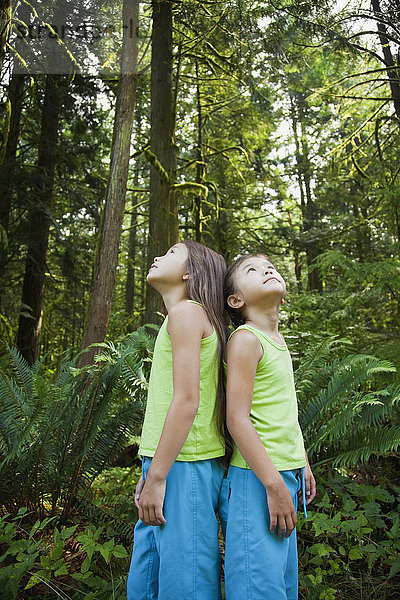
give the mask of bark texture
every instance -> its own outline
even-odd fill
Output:
[[[399,78],[400,74],[400,66],[394,59],[391,50],[386,28],[384,24],[379,20],[384,16],[381,9],[379,0],[371,0],[371,2],[374,14],[377,19],[377,28],[385,63],[388,68],[387,72],[393,103],[397,117],[400,119],[400,82]],[[397,65],[398,70],[394,69]]]
[[[22,305],[17,336],[17,346],[24,357],[31,364],[38,360],[45,280],[46,262],[53,197],[54,179],[57,156],[57,141],[61,101],[60,78],[47,75],[44,101],[42,111],[37,170],[37,186],[36,195],[29,217],[28,244],[24,276],[22,298]]]
[[[151,265],[155,256],[162,255],[172,245],[178,241],[178,225],[176,199],[170,185],[175,181],[176,163],[176,146],[174,141],[175,121],[175,99],[173,85],[173,26],[172,3],[162,0],[153,0],[153,19],[151,73],[151,126],[150,141],[151,161],[149,221],[149,232],[147,268]],[[161,299],[158,293],[148,286],[146,297],[145,322],[150,323],[158,321],[156,313],[161,309]]]
[[[94,279],[85,331],[82,343],[82,350],[97,342],[103,342],[106,335],[110,313],[120,246],[126,194],[130,153],[130,146],[136,97],[137,75],[139,8],[139,2],[135,0],[124,0],[123,11],[123,20],[125,25],[120,76],[117,95],[111,153],[110,171],[100,231]],[[92,362],[96,350],[94,346],[81,356],[80,365],[88,364]]]
[[[8,39],[11,21],[11,0],[0,0],[0,72],[1,74],[4,59],[6,51],[6,44]]]
[[[0,166],[0,273],[0,308],[3,294],[5,279],[5,272],[8,259],[9,222],[12,205],[12,198],[14,175],[15,170],[17,149],[21,126],[21,118],[25,80],[23,75],[14,73],[10,81],[8,95],[8,109],[10,112],[7,129],[5,132],[4,145],[5,143],[4,152]]]

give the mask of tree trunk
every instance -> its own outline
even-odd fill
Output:
[[[178,240],[178,226],[175,196],[170,188],[174,180],[176,169],[176,146],[174,141],[175,121],[175,105],[173,89],[173,43],[172,34],[173,30],[172,3],[165,0],[152,0],[153,10],[152,50],[151,67],[151,119],[150,150],[153,157],[150,180],[149,233],[148,245],[147,268],[151,265],[155,256],[164,254],[166,250]],[[161,309],[161,297],[152,288],[148,287],[146,297],[145,322],[152,323],[157,321],[156,312]]]
[[[200,85],[198,81],[199,74],[198,67],[198,61],[196,60],[195,65],[195,69],[197,80],[196,90],[197,108],[198,121],[197,142],[197,154],[196,177],[196,183],[202,184],[204,179],[204,171],[203,148],[202,129],[203,125],[200,89]],[[203,225],[203,210],[202,199],[203,197],[201,192],[195,197],[195,205],[196,209],[195,214],[195,237],[198,242],[202,243],[203,231],[202,229]]]
[[[8,231],[9,217],[11,206],[11,199],[14,169],[16,160],[16,154],[18,142],[20,134],[20,124],[21,118],[25,76],[20,74],[14,73],[10,81],[8,95],[10,114],[9,126],[6,135],[4,158],[0,166],[0,223],[5,230]]]
[[[8,39],[11,21],[11,0],[0,0],[0,75],[1,73],[4,59],[6,51],[6,44]]]
[[[378,33],[383,53],[386,66],[391,69],[387,71],[393,103],[397,117],[400,118],[400,92],[399,75],[400,65],[395,63],[392,54],[389,41],[387,37],[387,32],[384,24],[378,20],[377,25]],[[371,2],[374,14],[377,18],[381,18],[383,15],[380,6],[380,0],[371,0]],[[397,71],[392,68],[396,66],[399,67]]]
[[[296,151],[296,165],[300,194],[300,205],[303,219],[302,228],[302,232],[304,232],[304,250],[306,254],[308,270],[308,289],[322,292],[322,281],[319,270],[315,263],[316,259],[320,253],[318,242],[316,239],[310,239],[310,232],[312,229],[316,230],[317,223],[315,203],[312,198],[311,181],[311,173],[308,147],[304,122],[303,108],[301,104],[303,100],[293,96],[289,91],[291,106],[291,115]],[[298,131],[298,126],[300,126],[300,137]]]
[[[131,215],[128,245],[128,255],[127,274],[125,294],[125,312],[128,317],[133,310],[134,304],[135,280],[135,273],[134,266],[135,262],[136,246],[137,213],[134,209]],[[137,197],[136,193],[133,197],[135,202]],[[135,183],[137,183],[138,179],[136,176]]]
[[[8,108],[10,115],[8,130],[5,134],[5,138],[2,142],[5,144],[3,161],[0,165],[0,226],[2,230],[0,238],[0,307],[4,283],[5,270],[8,258],[9,221],[12,203],[11,203],[17,147],[20,134],[20,125],[23,101],[24,83],[24,75],[14,73],[10,81],[8,95]]]
[[[123,9],[123,22],[132,24],[124,32],[121,67],[116,103],[109,178],[99,236],[94,279],[86,327],[82,343],[82,350],[97,342],[103,342],[105,338],[110,314],[122,229],[129,166],[130,146],[136,96],[137,77],[139,5],[138,0],[124,0]],[[80,365],[88,364],[92,362],[96,349],[94,347],[80,356]]]
[[[17,346],[27,361],[31,364],[38,359],[42,312],[45,281],[45,273],[53,195],[54,179],[57,156],[57,139],[61,101],[60,78],[47,76],[44,101],[42,112],[41,131],[39,143],[37,174],[38,184],[36,198],[36,205],[30,211],[27,255],[26,259],[22,297],[22,305],[17,336]]]
[[[132,210],[129,233],[127,259],[127,274],[125,292],[125,313],[128,318],[134,308],[135,292],[135,286],[137,283],[135,280],[135,270],[136,252],[139,209],[138,202],[139,196],[138,192],[135,192],[132,197]],[[137,113],[135,127],[137,140],[141,140],[143,135],[142,130],[142,115],[139,110]],[[139,186],[139,168],[135,168],[134,185],[135,188]],[[128,330],[132,330],[129,326]]]

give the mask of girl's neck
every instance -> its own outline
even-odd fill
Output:
[[[262,310],[256,308],[248,309],[246,312],[246,324],[250,325],[263,332],[273,338],[281,339],[282,337],[278,330],[279,324],[279,307],[271,307],[270,309]]]
[[[168,312],[178,303],[188,299],[187,293],[187,289],[186,285],[182,286],[176,287],[165,291],[161,293],[167,312]]]

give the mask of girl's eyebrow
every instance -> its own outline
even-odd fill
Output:
[[[249,263],[242,267],[242,271],[243,271],[250,267],[256,267],[257,265],[253,263]],[[273,268],[273,264],[270,262],[266,262],[262,264],[264,265],[262,266],[272,266]]]

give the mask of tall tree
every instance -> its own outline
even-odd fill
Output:
[[[13,73],[10,81],[8,93],[7,108],[9,112],[9,118],[6,124],[6,130],[3,142],[3,151],[0,162],[0,227],[3,231],[0,237],[3,243],[0,244],[0,307],[4,276],[4,271],[7,260],[8,231],[11,206],[12,191],[14,179],[14,172],[16,161],[17,147],[20,134],[24,87],[24,75]]]
[[[63,78],[47,75],[41,121],[41,130],[39,144],[37,170],[37,188],[35,198],[30,211],[28,241],[22,296],[22,309],[20,314],[17,338],[17,345],[21,352],[28,362],[32,364],[38,358],[45,282],[45,274],[52,206],[55,170],[57,158],[57,142],[61,102],[61,86]]]
[[[0,75],[1,73],[4,59],[6,51],[6,46],[8,38],[11,21],[11,0],[0,0]]]
[[[171,186],[175,178],[177,152],[174,138],[175,128],[175,98],[173,84],[173,25],[172,2],[165,0],[153,0],[152,56],[151,61],[151,125],[149,158],[151,162],[150,190],[148,256],[148,268],[151,264],[154,257],[164,253],[168,247],[176,243],[178,236],[178,229],[176,197]],[[152,288],[148,288],[146,298],[145,322],[156,322],[156,313],[161,307],[159,296]]]
[[[387,73],[396,115],[400,120],[400,87],[399,74],[400,64],[395,62],[390,46],[390,42],[387,30],[384,21],[384,16],[380,4],[380,0],[371,0],[373,12],[377,22],[377,26],[378,34],[384,57],[384,62],[387,68]],[[397,5],[397,11],[399,10]]]
[[[99,239],[94,278],[86,327],[82,343],[82,350],[96,342],[103,342],[105,338],[110,314],[122,229],[129,167],[130,147],[136,97],[138,52],[139,0],[123,0],[123,23],[128,26],[124,29],[121,63],[121,73],[119,79],[116,103],[110,169]],[[89,364],[93,359],[95,348],[93,347],[81,356],[80,365]]]

